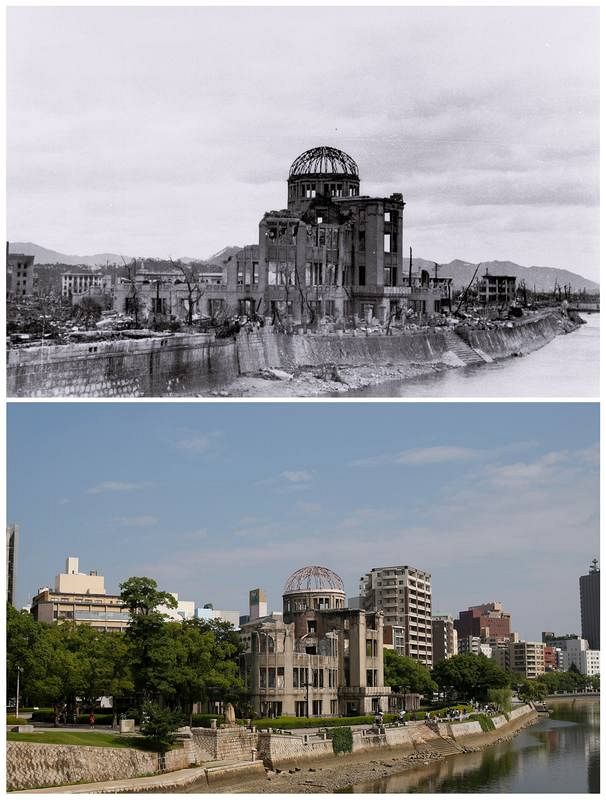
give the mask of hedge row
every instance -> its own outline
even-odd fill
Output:
[[[29,724],[30,720],[22,717],[18,717],[14,715],[7,715],[6,722],[7,725],[22,725]]]

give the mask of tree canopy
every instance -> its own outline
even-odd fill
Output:
[[[409,692],[430,695],[437,690],[437,685],[432,679],[431,673],[425,666],[410,658],[399,654],[393,650],[384,650],[385,684],[400,692]]]
[[[501,668],[492,660],[483,655],[467,654],[454,656],[437,664],[433,669],[432,676],[441,689],[447,693],[455,693],[461,699],[475,699],[481,701],[488,701],[488,690],[508,687],[510,680],[507,672]]]

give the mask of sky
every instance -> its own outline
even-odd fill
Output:
[[[41,585],[52,585],[67,556],[79,556],[81,572],[96,570],[106,578],[106,590],[117,593],[119,583],[134,575],[155,578],[162,589],[178,593],[181,599],[245,613],[249,588],[265,588],[272,609],[281,610],[281,593],[288,576],[303,565],[320,564],[342,576],[348,596],[358,595],[358,578],[373,567],[407,564],[432,573],[433,612],[456,614],[471,605],[497,600],[512,614],[512,627],[528,640],[540,640],[541,631],[580,632],[578,580],[599,553],[598,484],[598,404],[575,403],[422,403],[126,403],[119,404],[77,403],[8,403],[8,519],[20,525],[17,583],[17,605],[28,603]]]
[[[598,281],[599,8],[564,7],[273,7],[82,7],[13,7],[8,9],[7,113],[8,239],[28,241],[66,253],[89,254],[108,251],[134,256],[207,257],[225,246],[255,243],[262,213],[286,206],[286,180],[291,162],[306,149],[323,144],[346,150],[359,164],[363,193],[382,196],[401,191],[406,202],[404,239],[417,256],[445,263],[457,257],[469,261],[512,260],[523,265],[564,267]]]

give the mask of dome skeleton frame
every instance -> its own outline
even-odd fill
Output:
[[[358,167],[355,161],[346,153],[336,148],[321,146],[306,151],[296,158],[289,171],[289,178],[299,176],[324,174],[329,175],[333,174],[353,177],[359,179]]]
[[[325,567],[315,565],[301,568],[295,571],[288,579],[285,585],[283,595],[302,592],[322,592],[326,591],[339,592],[345,594],[344,586],[340,577],[333,571]]]

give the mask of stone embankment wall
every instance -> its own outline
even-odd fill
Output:
[[[257,733],[242,727],[234,728],[220,728],[215,730],[204,728],[192,728],[193,742],[194,748],[198,755],[198,762],[206,760],[252,760],[252,751],[257,748]]]
[[[464,364],[452,351],[454,336],[439,328],[416,332],[396,333],[392,336],[355,334],[280,334],[266,328],[249,333],[242,331],[236,340],[216,340],[207,334],[179,334],[174,336],[9,350],[7,360],[7,393],[9,397],[43,397],[56,396],[123,397],[203,394],[222,389],[240,375],[255,375],[267,369],[279,369],[291,372],[334,365],[338,367],[399,366],[423,363]],[[544,345],[558,334],[576,328],[559,310],[515,323],[512,328],[502,327],[490,330],[479,330],[462,327],[457,330],[459,344],[472,347],[494,358],[529,352]]]
[[[129,748],[121,749],[64,745],[40,744],[25,742],[7,742],[6,774],[8,790],[17,790],[48,786],[58,786],[70,783],[89,783],[124,778],[130,778],[153,773],[158,771],[158,755]]]
[[[559,334],[570,332],[579,326],[574,323],[562,312],[555,311],[520,322],[514,322],[511,328],[502,326],[488,330],[477,329],[461,326],[457,330],[458,335],[473,348],[477,348],[494,358],[502,358],[521,353],[526,354],[542,347]]]
[[[538,717],[532,706],[524,705],[512,712],[508,721],[505,717],[494,717],[496,732],[484,733],[478,721],[439,725],[437,732],[423,723],[386,729],[384,734],[371,733],[366,735],[361,731],[353,731],[353,753],[370,752],[387,748],[396,748],[403,751],[430,751],[434,743],[442,744],[445,739],[464,745],[466,741],[472,741],[476,745],[480,742],[480,738],[490,741],[494,738],[497,730],[503,735],[512,734]],[[273,768],[294,763],[302,763],[333,756],[332,741],[300,735],[287,735],[260,731],[258,741],[258,753],[266,765]]]
[[[236,345],[233,340],[215,340],[208,335],[201,334],[189,335],[178,334],[173,336],[67,345],[61,345],[9,350],[7,356],[7,394],[12,397],[46,397],[59,396],[122,397],[176,395],[209,391],[225,385],[238,376]]]

